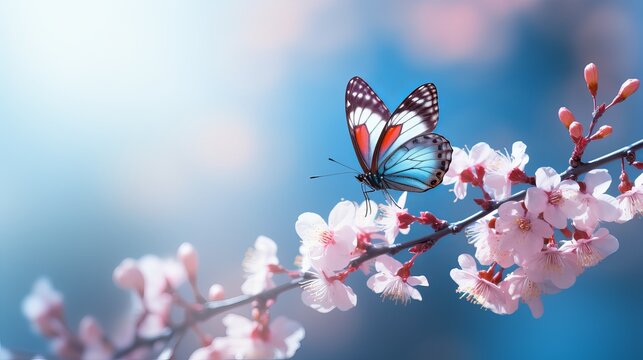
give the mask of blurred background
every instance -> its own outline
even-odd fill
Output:
[[[1,1],[0,16],[0,344],[10,348],[46,352],[48,345],[32,332],[19,307],[37,277],[48,276],[65,297],[68,318],[73,328],[86,313],[97,317],[110,330],[128,303],[127,294],[111,283],[112,270],[123,258],[154,254],[171,257],[180,243],[189,240],[200,252],[202,289],[217,281],[225,286],[228,296],[240,294],[242,256],[258,235],[266,235],[278,242],[281,262],[291,265],[300,243],[293,226],[300,212],[313,211],[325,217],[339,199],[362,200],[359,184],[349,175],[310,181],[307,176],[343,170],[325,159],[330,156],[350,165],[358,166],[346,128],[343,97],[347,80],[356,74],[365,78],[392,109],[420,83],[435,82],[440,94],[440,122],[436,131],[460,147],[485,141],[498,149],[509,148],[516,139],[526,142],[530,158],[528,173],[545,164],[564,171],[572,147],[556,113],[560,106],[568,106],[587,126],[592,109],[581,71],[588,62],[596,62],[600,72],[599,100],[609,102],[625,79],[643,76],[641,39],[643,2],[632,0],[598,1],[510,0],[378,1],[242,1],[225,3],[205,1],[96,1]],[[524,304],[513,316],[499,316],[459,299],[449,274],[461,252],[474,253],[463,235],[447,238],[418,260],[415,270],[428,276],[431,287],[421,290],[424,300],[403,306],[383,302],[365,286],[365,277],[359,273],[349,281],[358,295],[358,306],[351,311],[320,314],[302,305],[298,290],[281,295],[272,313],[286,315],[302,323],[307,334],[295,359],[396,358],[625,358],[642,354],[641,330],[643,285],[641,218],[619,226],[607,226],[621,242],[620,251],[581,276],[571,289],[545,299],[545,316],[535,321]],[[638,94],[609,112],[602,122],[615,126],[612,137],[590,145],[588,159],[638,140],[642,133],[643,96]],[[470,198],[456,204],[446,186],[408,197],[411,211],[430,210],[447,220],[457,220],[477,210]],[[197,342],[188,337],[180,351],[184,358]],[[415,225],[407,240],[429,232]],[[220,318],[207,325],[216,334],[221,334]],[[617,193],[615,181],[609,191]]]

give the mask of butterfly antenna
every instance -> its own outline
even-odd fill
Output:
[[[334,173],[321,175],[311,176],[308,178],[313,179],[324,177],[339,175],[346,174],[352,174],[352,172],[342,172],[338,173]]]
[[[329,157],[328,160],[330,161],[338,164],[353,171],[353,172],[360,173],[359,171],[338,161],[334,159]]]

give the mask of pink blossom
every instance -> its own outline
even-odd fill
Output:
[[[600,221],[612,222],[620,218],[621,214],[615,198],[609,195],[605,194],[611,183],[611,177],[606,169],[595,169],[587,173],[584,178],[585,190],[579,193],[578,200],[585,212],[573,218],[573,225],[577,228],[587,232],[592,232],[596,227]]]
[[[381,293],[383,298],[388,298],[393,299],[396,303],[399,301],[405,304],[411,299],[421,301],[422,297],[420,293],[414,286],[429,286],[428,281],[425,276],[410,276],[409,269],[391,256],[384,255],[376,258],[375,267],[377,273],[369,278],[367,282],[367,286],[376,293]]]
[[[643,174],[640,174],[636,179],[633,187],[629,190],[623,193],[616,198],[616,201],[621,211],[621,216],[617,220],[618,223],[623,223],[633,219],[637,215],[643,215]]]
[[[572,218],[581,214],[580,204],[576,200],[579,190],[579,186],[577,182],[570,180],[561,181],[561,177],[553,168],[547,167],[542,167],[537,170],[535,175],[536,181],[536,187],[528,188],[525,200],[525,205],[528,210],[535,214],[543,213],[544,219],[553,226],[560,229],[567,227],[567,219]]]
[[[145,282],[145,294],[147,299],[148,294],[152,297],[160,293],[168,291],[168,289],[177,289],[186,279],[186,273],[182,264],[174,259],[168,258],[164,259],[153,255],[145,255],[137,261],[138,266],[143,275]]]
[[[22,301],[22,311],[26,318],[31,322],[34,329],[43,335],[49,337],[57,336],[64,331],[63,314],[63,297],[58,291],[54,289],[50,281],[45,278],[40,278],[34,284],[31,293]]]
[[[587,239],[583,239],[564,241],[560,249],[562,251],[575,254],[577,263],[584,268],[595,266],[599,262],[618,250],[619,246],[618,240],[610,234],[608,230],[604,228],[600,228],[595,231],[591,238]]]
[[[539,284],[531,280],[526,274],[523,268],[517,268],[515,271],[508,275],[503,283],[508,293],[514,301],[520,300],[529,306],[531,313],[534,318],[540,318],[543,314],[544,310],[541,295],[543,292]]]
[[[522,265],[528,277],[536,283],[550,282],[555,286],[561,289],[567,289],[573,285],[578,275],[583,271],[579,265],[574,254],[561,250],[557,246],[550,244],[543,250],[533,255],[525,260]]]
[[[462,254],[457,258],[461,269],[451,269],[450,274],[451,278],[459,285],[455,292],[462,293],[462,297],[475,304],[477,304],[498,314],[509,314],[514,312],[518,306],[511,298],[504,288],[487,278],[482,276],[485,272],[478,272],[476,263],[473,257],[467,254]]]
[[[279,266],[279,261],[276,255],[277,251],[277,246],[273,240],[264,236],[259,236],[255,242],[254,248],[251,248],[247,253],[243,263],[243,267],[246,279],[241,288],[244,294],[253,295],[274,287],[274,283],[272,279],[273,273],[270,266]]]
[[[497,151],[493,154],[487,162],[486,172],[484,178],[484,183],[485,187],[496,200],[501,200],[511,195],[512,180],[510,178],[510,174],[516,169],[523,171],[530,158],[526,153],[526,145],[521,141],[515,141],[512,146],[512,151],[511,155]]]
[[[325,313],[329,312],[336,308],[342,311],[346,311],[356,306],[357,301],[357,297],[351,288],[335,277],[329,278],[323,274],[314,274],[312,279],[306,280],[302,285],[303,291],[301,297],[304,304],[320,312]]]
[[[82,356],[83,360],[108,360],[113,358],[113,348],[105,340],[102,328],[94,318],[90,316],[86,316],[81,321],[79,327],[79,338],[83,344],[83,354]]]
[[[465,199],[467,192],[467,184],[473,181],[483,181],[477,178],[480,171],[484,171],[486,164],[493,156],[494,152],[488,144],[482,142],[473,146],[468,152],[463,149],[455,147],[453,149],[452,160],[449,169],[444,177],[443,183],[446,185],[454,184],[453,192],[456,196],[455,201]]]
[[[328,224],[317,214],[308,212],[300,215],[295,226],[298,234],[302,240],[302,244],[300,250],[304,258],[317,269],[321,271],[334,271],[344,268],[348,263],[351,257],[352,252],[356,244],[356,237],[352,225],[355,218],[355,204],[349,201],[342,201],[336,205],[330,213]]]
[[[354,229],[357,234],[365,234],[371,236],[376,233],[380,231],[380,227],[376,221],[378,205],[372,200],[367,200],[369,202],[365,201],[358,205],[355,203],[356,210],[355,214],[355,218],[353,224]]]
[[[508,268],[514,264],[513,256],[511,251],[500,247],[502,235],[497,234],[495,228],[496,219],[491,214],[477,221],[465,229],[465,234],[469,240],[467,241],[476,247],[476,251],[475,258],[483,265],[489,265],[495,262],[504,268]],[[493,227],[490,226],[493,222]]]
[[[549,224],[538,218],[538,215],[525,210],[520,202],[510,201],[501,205],[498,211],[499,217],[496,223],[496,229],[502,236],[500,249],[510,249],[514,251],[514,257],[516,262],[520,262],[520,260],[539,252],[543,246],[545,238],[550,238],[553,234],[553,230]]]
[[[137,328],[139,335],[144,336],[154,336],[164,330],[169,323],[171,307],[173,303],[173,295],[174,289],[178,288],[186,279],[186,273],[183,265],[174,259],[164,259],[151,255],[146,255],[134,262],[136,266],[143,275],[145,287],[143,297],[134,298],[132,301],[138,315],[133,315],[134,318],[140,317],[140,314],[146,314]]]
[[[379,207],[381,215],[376,221],[376,222],[385,235],[385,239],[389,244],[393,244],[396,238],[399,233],[406,234],[410,231],[410,226],[401,226],[399,219],[399,216],[403,214],[408,214],[408,210],[405,207],[407,196],[407,192],[403,192],[395,205],[390,201],[386,205],[380,204]]]
[[[138,294],[143,295],[145,286],[145,283],[143,275],[134,259],[126,258],[113,270],[113,282],[122,288],[135,290]]]
[[[216,338],[214,342],[213,340],[208,346],[206,346],[199,348],[193,352],[190,356],[188,360],[222,360],[224,355],[221,347],[225,344],[220,341],[216,341]]]
[[[257,324],[249,319],[235,314],[228,314],[222,320],[226,328],[226,337],[219,338],[215,339],[215,346],[220,349],[224,354],[224,358],[245,359],[284,359],[292,357],[300,346],[300,342],[305,336],[305,332],[302,326],[298,323],[284,317],[279,317],[270,323],[269,327],[263,331],[258,331]]]

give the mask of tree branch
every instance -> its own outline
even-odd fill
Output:
[[[286,283],[265,291],[256,295],[241,295],[233,298],[205,303],[202,309],[197,311],[181,323],[174,325],[155,337],[139,337],[131,344],[115,353],[114,358],[117,359],[140,347],[149,346],[161,341],[168,341],[176,334],[180,334],[194,323],[203,321],[229,310],[256,301],[267,300],[275,298],[283,292],[299,287],[302,282],[312,278],[312,274],[306,273],[301,276],[293,279]],[[350,261],[348,268],[356,268],[369,260],[385,254],[393,255],[401,251],[421,244],[426,245],[428,249],[434,246],[441,238],[451,234],[457,234],[474,222],[496,211],[501,204],[511,201],[519,201],[525,198],[526,190],[523,190],[503,200],[492,202],[486,210],[482,210],[466,218],[448,225],[430,235],[406,242],[390,245],[374,246],[361,255]],[[629,154],[643,148],[643,138],[639,141],[586,163],[582,163],[575,167],[571,167],[559,175],[564,179],[574,178],[615,160],[619,160]]]

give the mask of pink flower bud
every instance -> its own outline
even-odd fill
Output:
[[[219,284],[214,284],[209,288],[208,295],[208,299],[212,301],[216,301],[224,299],[225,295],[223,286]]]
[[[570,110],[565,107],[561,107],[558,112],[558,115],[560,120],[563,124],[568,130],[571,124],[571,123],[575,121],[575,118],[573,114]]]
[[[603,139],[611,134],[613,130],[611,126],[608,125],[604,125],[599,128],[596,133],[593,134],[590,139],[593,140]]]
[[[622,85],[618,93],[609,106],[611,106],[621,102],[634,93],[639,87],[640,83],[639,79],[627,79]]]
[[[86,316],[82,318],[79,327],[79,337],[83,343],[88,344],[94,343],[102,340],[103,334],[102,328],[95,318],[90,316]]]
[[[144,292],[145,283],[143,275],[134,259],[128,258],[122,261],[115,269],[113,273],[113,281],[122,288],[136,290],[141,296]]]
[[[640,83],[639,79],[627,79],[622,85],[619,91],[618,95],[624,99],[625,99],[631,95],[635,92],[636,92],[639,87]]]
[[[577,142],[583,135],[583,128],[582,124],[576,121],[575,121],[570,124],[569,128],[569,132],[570,136],[574,142]]]
[[[196,275],[198,263],[197,253],[195,249],[191,244],[186,242],[180,245],[177,252],[177,256],[182,263],[184,267],[191,282],[196,279]]]
[[[620,183],[619,182],[618,188],[621,194],[626,192],[632,189],[633,186],[626,172],[625,173],[624,169],[619,177]]]
[[[596,97],[598,86],[598,72],[597,67],[594,63],[590,63],[585,67],[584,71],[584,75],[587,86],[590,93],[593,97]]]

